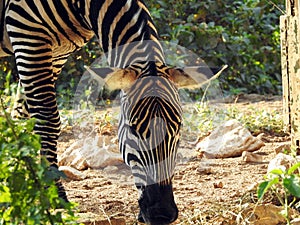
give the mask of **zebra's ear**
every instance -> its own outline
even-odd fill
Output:
[[[131,87],[132,85],[136,80],[136,75],[134,71],[129,69],[120,69],[116,68],[118,69],[113,69],[113,72],[108,74],[107,75],[105,78],[105,82],[109,89],[110,90],[115,90],[120,89],[125,90]]]
[[[224,70],[229,66],[226,65],[221,68],[210,68],[206,66],[184,67],[186,68],[179,69],[181,68],[174,68],[170,69],[170,72],[171,80],[177,84],[179,88],[195,88],[200,87],[205,84],[206,84],[219,77]]]
[[[136,75],[133,70],[129,69],[111,68],[86,68],[89,73],[95,78],[96,76],[100,81],[101,79],[101,83],[105,83],[109,90],[111,91],[119,89],[125,90],[132,86],[136,79]]]

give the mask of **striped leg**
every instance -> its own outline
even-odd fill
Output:
[[[50,45],[44,45],[38,44],[36,49],[31,45],[26,49],[24,45],[19,48],[12,38],[12,43],[14,47],[16,62],[21,84],[24,89],[24,92],[30,116],[36,118],[37,120],[34,131],[41,136],[41,143],[42,147],[40,153],[47,158],[51,167],[57,168],[57,143],[60,132],[60,126],[61,124],[58,110],[57,109],[56,94],[54,84],[54,79],[52,61],[52,53]],[[59,196],[67,201],[66,194],[59,180],[57,184],[59,191]]]

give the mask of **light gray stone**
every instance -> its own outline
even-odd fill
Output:
[[[275,149],[276,154],[281,153],[283,153],[285,151],[290,151],[291,147],[291,142],[289,141],[290,142],[279,143],[279,144]]]
[[[226,122],[218,127],[214,130],[213,130],[211,134],[202,140],[196,145],[196,149],[201,152],[203,152],[204,157],[213,158],[223,158],[241,156],[242,152],[246,151],[251,152],[258,150],[265,145],[263,141],[251,135],[251,133],[237,120],[233,119]]]
[[[61,166],[69,166],[74,168],[78,170],[84,170],[88,168],[88,165],[86,160],[82,155],[79,150],[83,144],[84,142],[81,140],[74,142],[71,146],[64,151],[64,153],[58,156],[58,165]]]
[[[80,180],[84,180],[86,177],[87,176],[78,170],[72,167],[68,166],[60,166],[59,169],[60,171],[64,172],[64,173],[67,177],[68,179],[80,181]]]
[[[123,161],[118,149],[118,145],[110,142],[109,138],[106,139],[102,137],[94,136],[96,137],[88,137],[82,140],[79,140],[69,147],[63,155],[59,159],[59,166],[70,166],[79,170],[90,168],[96,169],[101,168],[108,166],[120,165]]]
[[[263,160],[262,156],[258,154],[252,152],[244,151],[242,154],[242,160],[245,162],[262,162]]]
[[[285,171],[293,165],[300,161],[300,159],[299,157],[295,158],[290,155],[285,154],[281,153],[279,153],[271,160],[268,166],[268,170],[267,168],[268,173],[273,170],[276,169],[280,169],[284,171]]]

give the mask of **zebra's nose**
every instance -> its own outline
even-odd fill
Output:
[[[178,215],[178,209],[175,203],[172,189],[172,185],[168,185],[160,186],[158,184],[154,184],[149,186],[146,186],[139,200],[140,209],[140,213],[138,219],[141,222],[152,225],[165,225],[169,224],[173,222],[177,219]]]

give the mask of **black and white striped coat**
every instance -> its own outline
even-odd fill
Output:
[[[188,83],[189,77],[181,71],[166,67],[162,48],[158,40],[158,35],[148,10],[142,0],[2,0],[2,4],[0,57],[14,54],[21,85],[24,89],[25,97],[30,116],[40,120],[35,127],[35,132],[41,136],[42,140],[41,154],[46,156],[52,166],[56,166],[57,160],[56,149],[57,141],[60,131],[60,119],[56,101],[55,81],[69,55],[79,49],[96,34],[101,46],[106,53],[109,65],[113,68],[107,75],[107,85],[113,89],[123,89],[119,135],[120,150],[126,163],[131,167],[138,188],[141,194],[139,202],[141,210],[139,219],[149,224],[168,224],[177,218],[177,208],[173,198],[172,181],[179,138],[179,133],[181,122],[181,109],[177,89],[175,83]]]

